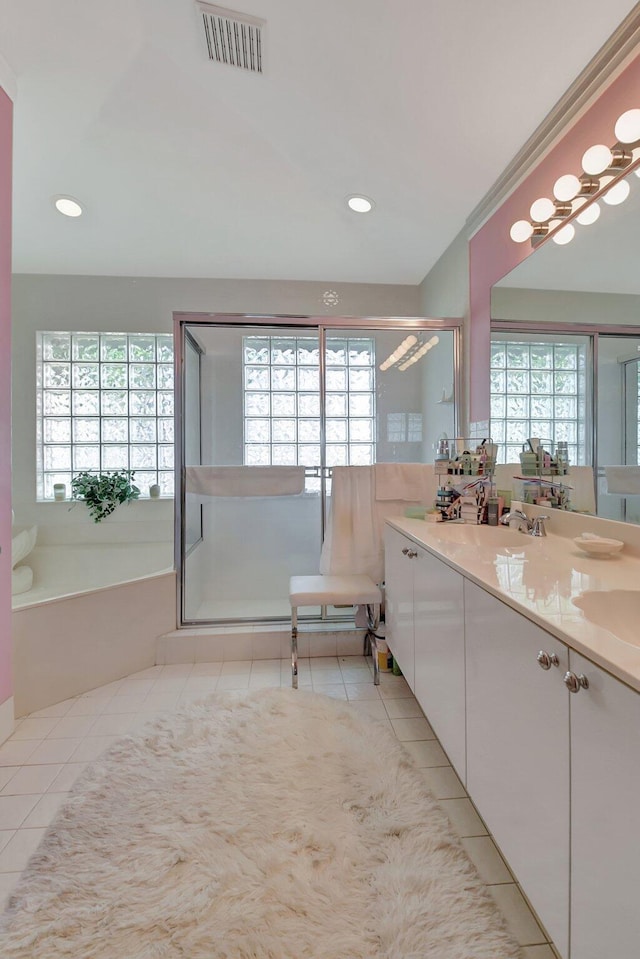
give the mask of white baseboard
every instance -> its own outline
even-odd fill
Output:
[[[9,697],[4,703],[0,704],[0,745],[11,736],[14,730],[15,725],[14,714],[14,702],[13,697]]]

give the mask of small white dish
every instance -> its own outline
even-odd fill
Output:
[[[621,551],[624,546],[624,542],[619,540],[601,537],[586,537],[580,536],[573,539],[575,544],[584,552],[593,555],[611,555]]]

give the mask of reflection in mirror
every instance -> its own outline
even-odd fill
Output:
[[[577,448],[575,461],[593,465],[596,478],[596,506],[598,515],[640,524],[640,396],[638,367],[640,356],[640,273],[636,264],[638,225],[640,218],[640,181],[635,170],[624,179],[631,186],[626,201],[614,207],[599,201],[600,216],[588,226],[577,223],[574,241],[562,247],[549,239],[492,288],[492,340],[521,339],[525,326],[530,340],[565,344],[569,334],[593,345],[593,351],[586,348],[584,450]],[[505,452],[510,457],[518,444],[522,426],[515,414],[511,425],[508,413],[497,428],[505,430]],[[553,401],[544,407],[554,409],[554,421],[550,428],[552,437],[564,418],[557,411],[566,405],[564,392],[554,383]],[[594,426],[592,431],[589,418],[590,397],[593,393]],[[592,356],[596,356],[596,367],[592,372]],[[523,406],[514,401],[514,410]],[[496,432],[492,418],[491,434]]]

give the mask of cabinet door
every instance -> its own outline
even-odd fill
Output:
[[[414,561],[414,630],[415,652],[415,694],[462,781],[466,781],[465,676],[463,582],[462,576],[425,550],[418,549],[418,555]]]
[[[414,689],[414,624],[413,601],[413,571],[415,560],[402,550],[416,551],[417,547],[409,539],[386,525],[384,534],[385,550],[385,607],[386,637],[391,650],[412,690]]]
[[[640,830],[637,823],[640,813],[640,695],[577,654],[570,652],[571,671],[588,677],[589,687],[569,696],[571,716],[571,772],[572,792],[571,959],[602,959],[605,955],[617,959],[636,959],[640,951]]]
[[[467,787],[479,811],[562,956],[568,956],[569,858],[569,702],[563,679],[568,663],[568,651],[560,642],[485,591],[465,580],[465,633],[467,664]],[[539,651],[557,655],[559,664],[544,671],[536,661]]]

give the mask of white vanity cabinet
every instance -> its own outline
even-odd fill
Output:
[[[430,553],[387,526],[385,537],[385,582],[386,634],[391,649],[413,691],[462,781],[466,779],[465,758],[465,687],[463,577]]]
[[[384,535],[385,561],[385,616],[387,640],[409,686],[414,690],[414,588],[413,584],[414,566],[412,561],[417,554],[418,548],[405,536],[387,526]]]
[[[467,749],[467,790],[563,957],[568,957],[569,891],[569,695],[562,681],[569,664],[567,647],[508,606],[470,581],[465,580]]]
[[[570,652],[570,667],[575,676],[585,676],[589,685],[570,696],[571,722],[571,817],[572,827],[571,870],[571,959],[636,959],[640,952],[640,725],[640,694],[576,653]]]
[[[414,562],[414,595],[415,695],[462,782],[466,782],[465,678],[465,658],[463,577],[427,551],[421,549]]]

